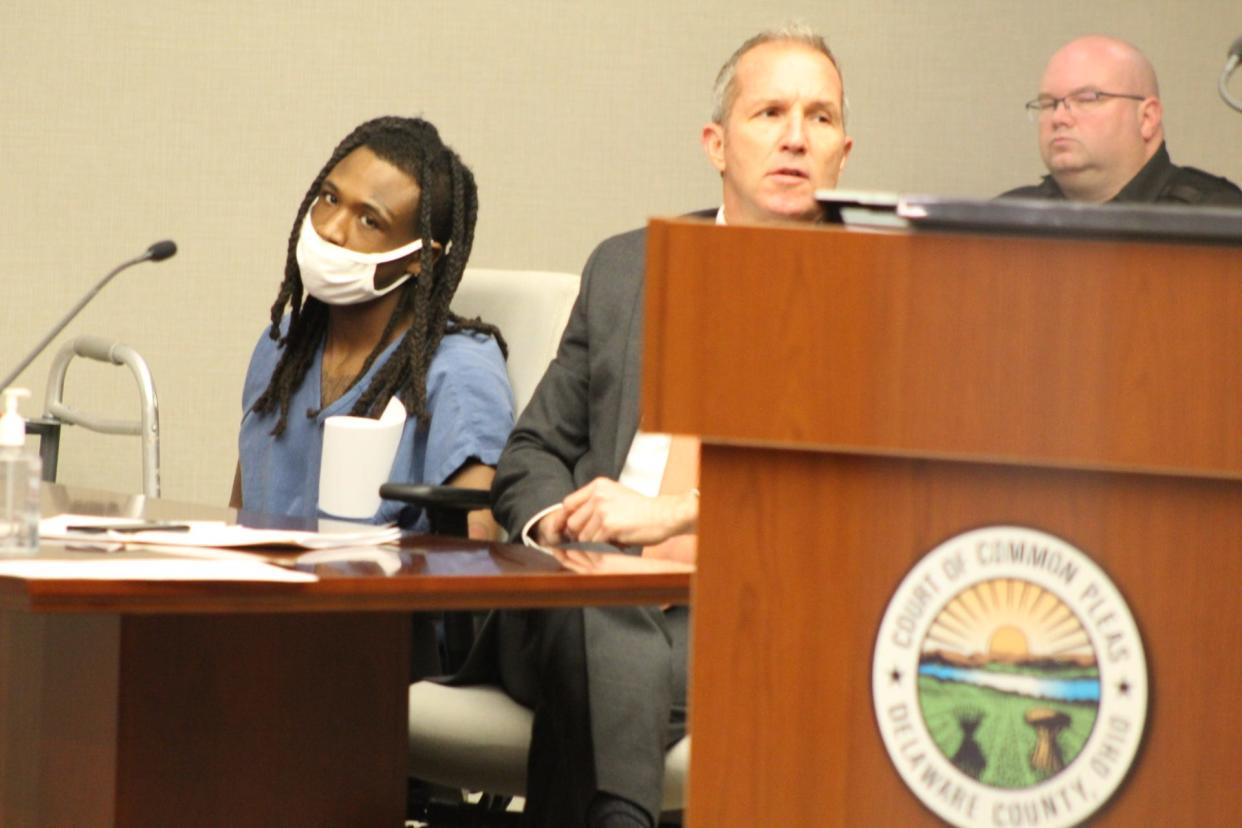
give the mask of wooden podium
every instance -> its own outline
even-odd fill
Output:
[[[945,539],[982,525],[1013,524],[1037,528],[1075,544],[1107,572],[1134,614],[1146,649],[1150,699],[1143,744],[1126,780],[1092,825],[1236,825],[1242,811],[1242,657],[1242,397],[1242,246],[866,231],[831,228],[732,228],[657,219],[649,227],[643,428],[703,435],[700,552],[695,580],[691,704],[692,757],[688,817],[691,826],[941,825],[902,782],[881,740],[871,696],[872,651],[888,601],[914,563]]]

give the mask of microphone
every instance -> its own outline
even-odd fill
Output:
[[[134,265],[147,261],[162,261],[174,255],[178,249],[172,240],[162,240],[151,245],[143,254],[122,263],[107,274],[76,303],[68,312],[0,383],[0,391],[8,387],[21,373],[95,296],[111,279],[122,271]]]
[[[1233,42],[1228,51],[1226,63],[1219,80],[1218,89],[1223,100],[1233,109],[1242,112],[1242,102],[1232,97],[1227,88],[1229,77],[1242,60],[1242,35]]]
[[[162,261],[173,256],[177,251],[177,245],[171,240],[162,240],[151,245],[146,252],[151,261],[157,262]]]

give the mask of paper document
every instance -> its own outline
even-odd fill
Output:
[[[69,514],[62,514],[40,521],[40,537],[45,540],[56,540],[97,545],[103,543],[156,545],[168,547],[281,548],[300,549],[325,549],[364,546],[375,546],[397,542],[400,538],[400,528],[393,526],[363,526],[348,524],[348,531],[315,532],[271,529],[258,529],[216,521],[189,521],[169,522],[166,529],[155,528],[136,531],[136,520]]]
[[[0,560],[0,575],[28,579],[147,581],[232,581],[301,583],[318,581],[317,577],[312,574],[265,564],[258,561],[233,561],[186,559],[132,559],[119,558],[92,560],[83,559],[65,560],[41,559]]]
[[[336,517],[371,518],[380,507],[379,487],[388,480],[406,420],[405,406],[394,395],[378,420],[353,416],[335,416],[326,418],[324,425],[319,481],[318,505],[320,510]]]

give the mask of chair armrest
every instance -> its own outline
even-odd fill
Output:
[[[467,535],[466,512],[491,508],[490,493],[485,490],[456,487],[419,484],[386,483],[381,485],[379,492],[382,499],[402,501],[425,511],[429,520],[432,533],[462,537]],[[408,527],[403,518],[401,524]]]
[[[437,486],[421,484],[387,483],[381,485],[379,492],[381,499],[396,500],[431,509],[469,511],[491,508],[490,494],[487,490],[445,486]]]

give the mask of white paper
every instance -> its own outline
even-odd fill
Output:
[[[121,526],[133,524],[134,520],[67,514],[42,519],[40,523],[40,537],[44,540],[55,540],[93,545],[113,544],[154,545],[169,547],[214,547],[237,548],[272,547],[319,549],[380,545],[400,540],[400,529],[394,526],[376,526],[348,524],[348,531],[315,532],[253,528],[216,521],[177,521],[178,525],[189,526],[189,531],[165,531],[155,530],[136,532],[107,531],[86,533],[70,531],[68,526]]]
[[[318,505],[323,512],[340,517],[371,518],[380,507],[379,487],[388,480],[406,418],[405,408],[397,397],[392,397],[379,420],[350,416],[332,416],[324,421],[322,452],[320,468]]]
[[[229,581],[302,583],[318,581],[317,577],[312,574],[269,565],[256,561],[180,559],[164,559],[60,560],[39,558],[33,559],[0,561],[0,575],[28,579],[147,581]]]

